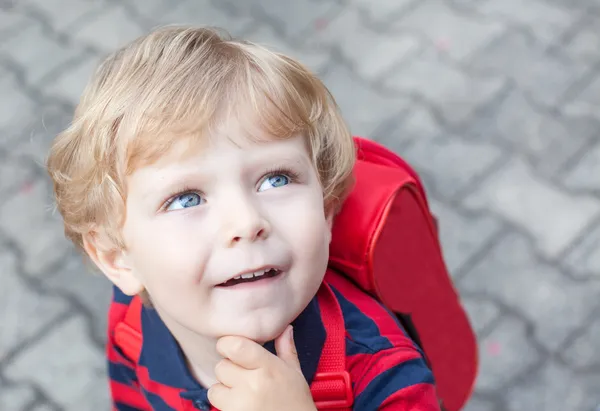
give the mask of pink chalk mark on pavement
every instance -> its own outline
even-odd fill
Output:
[[[438,38],[435,42],[435,47],[440,51],[448,51],[450,48],[450,43],[451,43],[449,39],[445,37],[440,37],[442,38]]]
[[[316,30],[322,30],[326,28],[329,23],[330,22],[326,19],[324,18],[320,18],[315,21],[314,26]]]
[[[487,350],[488,354],[495,357],[501,354],[502,349],[500,344],[496,342],[491,342],[487,344]]]
[[[20,189],[20,192],[24,194],[28,194],[32,192],[33,188],[33,183],[31,182],[27,182],[23,184]]]

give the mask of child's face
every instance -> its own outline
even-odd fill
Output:
[[[261,342],[273,338],[302,311],[317,291],[326,270],[330,237],[331,219],[325,215],[322,189],[303,136],[297,136],[287,140],[258,143],[238,139],[234,144],[228,137],[217,136],[196,152],[181,156],[182,147],[176,147],[156,164],[138,169],[128,179],[127,216],[123,234],[128,249],[122,258],[133,276],[148,292],[155,307],[168,325],[182,328],[205,336],[242,335]],[[263,275],[258,281],[227,282],[253,272]]]

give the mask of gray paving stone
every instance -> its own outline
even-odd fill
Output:
[[[473,12],[473,8],[474,9],[480,5],[481,1],[481,0],[449,0],[449,4],[450,4],[455,7],[459,7],[464,9],[470,12]]]
[[[41,169],[45,169],[45,161],[48,155],[52,142],[58,133],[62,131],[68,126],[72,119],[72,113],[68,113],[61,107],[57,105],[48,105],[40,107],[28,121],[23,121],[22,126],[22,135],[18,143],[11,145],[11,155],[33,160]]]
[[[569,36],[569,40],[563,47],[565,54],[574,59],[589,63],[598,61],[599,56],[597,52],[600,48],[600,34],[597,29],[600,24],[600,19],[597,15],[589,14],[586,19],[580,21],[576,21],[573,28],[574,32]]]
[[[65,100],[72,104],[77,104],[88,81],[96,69],[100,61],[99,57],[90,55],[90,56],[72,65],[50,82],[44,85],[42,89],[44,93],[52,97],[57,97]]]
[[[600,375],[576,375],[564,368],[560,367],[553,362],[549,362],[539,371],[517,384],[508,391],[506,396],[510,411],[533,410],[556,411],[572,410],[593,411],[600,405]]]
[[[583,278],[600,278],[600,225],[597,224],[595,228],[592,228],[590,232],[586,233],[582,240],[571,249],[567,254],[564,261],[570,268],[576,276]]]
[[[591,324],[586,324],[582,329],[583,332],[568,345],[563,351],[562,356],[566,359],[573,368],[581,370],[589,370],[595,368],[600,370],[600,358],[598,355],[598,347],[600,347],[600,318],[593,318]]]
[[[434,199],[430,198],[430,207],[432,211],[438,218],[440,240],[444,254],[445,260],[451,275],[455,276],[461,273],[466,263],[476,254],[482,251],[482,247],[500,232],[502,228],[501,222],[494,218],[483,214],[460,213],[448,205]]]
[[[512,88],[502,99],[498,99],[494,104],[490,106],[484,115],[479,116],[470,127],[471,133],[479,139],[514,150],[521,156],[542,175],[551,177],[564,174],[563,165],[580,151],[596,134],[599,126],[598,121],[588,117],[578,116],[558,115],[533,105],[519,89]]]
[[[376,140],[383,144],[400,155],[404,157],[404,152],[407,147],[414,142],[423,139],[429,140],[433,137],[442,133],[443,129],[428,109],[417,102],[413,102],[408,110],[393,121],[378,134]]]
[[[420,3],[420,0],[354,0],[352,3],[364,13],[366,13],[370,20],[379,26],[394,20],[403,12],[408,10]]]
[[[55,408],[48,404],[39,404],[41,405],[37,405],[30,411],[59,411]]]
[[[29,387],[23,386],[4,386],[0,383],[0,404],[2,411],[23,411],[31,401],[34,396],[33,391]]]
[[[35,405],[31,410],[32,411],[61,411],[61,409],[57,408],[52,404],[50,404],[46,402]]]
[[[403,155],[415,168],[420,173],[425,173],[429,174],[434,185],[436,194],[444,198],[452,199],[462,195],[466,191],[471,191],[476,180],[484,174],[500,160],[506,158],[506,154],[500,149],[489,144],[462,140],[457,136],[445,133],[432,137],[415,139],[413,144],[403,151]]]
[[[83,44],[92,46],[104,52],[111,52],[123,46],[128,42],[142,35],[145,31],[134,21],[129,18],[123,7],[117,5],[112,7],[108,6],[102,7],[102,10],[95,15],[93,19],[89,21],[85,20],[71,29],[71,33],[75,39]],[[102,33],[102,35],[97,34]]]
[[[125,2],[134,12],[136,16],[155,22],[161,18],[165,12],[172,9],[184,0],[125,0]]]
[[[33,169],[25,165],[23,161],[11,156],[7,158],[0,158],[0,194],[3,199],[0,203],[4,202],[9,195],[20,189],[24,191],[28,189],[27,183],[33,180],[34,176]]]
[[[349,124],[352,133],[370,138],[381,124],[391,119],[396,118],[407,108],[409,101],[401,96],[387,96],[380,93],[363,80],[352,74],[348,68],[340,65],[333,65],[321,78],[334,96],[346,120]],[[369,107],[368,111],[364,107]]]
[[[99,272],[95,270],[92,263],[84,260],[80,254],[74,252],[65,257],[65,263],[58,267],[53,273],[49,273],[43,279],[43,283],[45,288],[70,295],[84,306],[92,316],[90,324],[94,333],[94,336],[97,341],[104,341],[106,336],[107,324],[107,314],[112,295],[112,288],[110,282]]]
[[[255,42],[261,44],[274,50],[293,57],[297,59],[303,64],[319,75],[324,73],[331,59],[330,53],[324,50],[306,49],[292,46],[276,33],[274,29],[268,25],[260,25],[243,37]]]
[[[65,313],[67,309],[65,302],[57,298],[41,295],[29,289],[19,276],[16,258],[6,250],[0,247],[0,277],[2,285],[0,289],[0,319],[4,330],[10,330],[10,332],[0,332],[0,361],[4,360],[11,351],[17,348],[25,341],[31,338],[45,326]]]
[[[470,400],[461,411],[495,411],[496,409],[495,405],[491,402],[476,398],[471,398]]]
[[[161,25],[184,24],[206,26],[217,26],[225,29],[234,35],[240,35],[248,30],[255,20],[249,15],[228,13],[221,8],[215,6],[216,3],[209,0],[188,0],[171,7],[155,20]]]
[[[0,43],[0,54],[4,55],[11,61],[20,66],[23,74],[29,85],[38,85],[45,77],[82,53],[82,50],[60,41],[50,33],[43,29],[41,25],[34,25],[26,29],[11,37],[5,42]],[[31,47],[31,44],[36,44],[36,47]]]
[[[0,38],[7,39],[16,32],[26,28],[33,24],[33,20],[27,17],[14,8],[0,8]]]
[[[47,393],[51,393],[53,399],[66,410],[96,411],[109,408],[107,385],[105,374],[105,360],[102,352],[93,345],[86,333],[87,325],[82,317],[73,317],[50,333],[42,340],[28,348],[6,366],[5,373],[9,379],[16,381],[31,381]],[[65,345],[68,341],[68,350]]]
[[[67,32],[76,22],[88,18],[106,7],[107,2],[104,0],[46,0],[42,1],[30,0],[18,0],[21,2],[29,5],[36,11],[44,16],[44,18],[55,30]]]
[[[520,25],[532,33],[541,41],[547,44],[554,42],[576,19],[577,15],[564,8],[558,7],[550,3],[539,0],[509,0],[497,1],[485,0],[475,2],[479,12],[487,17],[500,18],[508,22]]]
[[[500,77],[480,77],[469,75],[455,67],[451,67],[433,56],[429,55],[413,59],[402,66],[390,76],[383,81],[385,86],[403,93],[408,93],[422,96],[441,113],[445,120],[454,125],[463,123],[473,115],[476,109],[489,102],[494,96],[500,92],[504,85],[504,79]]]
[[[561,273],[558,268],[536,260],[530,244],[523,236],[514,233],[507,236],[490,250],[486,258],[472,268],[460,283],[460,289],[468,293],[486,293],[500,299],[506,304],[524,314],[534,324],[534,334],[539,342],[549,350],[557,350],[574,331],[585,325],[586,320],[600,303],[600,282],[576,282]]]
[[[543,255],[552,258],[558,255],[572,243],[600,213],[600,201],[592,197],[583,195],[573,195],[563,192],[552,186],[545,181],[532,174],[531,169],[521,160],[514,158],[504,167],[482,183],[478,191],[467,197],[464,202],[468,208],[478,210],[492,210],[502,217],[526,231],[536,241],[536,246]]]
[[[599,116],[600,102],[600,77],[599,73],[595,73],[590,82],[585,84],[581,91],[568,102],[565,109],[568,111],[572,111],[576,113],[587,114],[597,117]]]
[[[463,306],[467,313],[473,327],[477,335],[481,336],[484,331],[490,327],[493,323],[499,319],[502,313],[498,306],[493,302],[483,297],[476,297],[466,296],[462,295],[461,299]]]
[[[238,11],[241,15],[250,14],[261,20],[267,19],[269,23],[275,26],[286,38],[300,40],[314,31],[318,29],[319,25],[324,23],[333,16],[341,11],[341,6],[336,2],[317,2],[309,0],[298,0],[291,2],[283,2],[276,0],[249,0],[242,2],[234,0],[223,0],[230,4],[232,9]]]
[[[354,9],[347,9],[328,23],[325,29],[316,32],[306,40],[311,48],[328,48],[335,47],[339,49],[343,56],[357,73],[368,79],[377,79],[382,75],[388,73],[401,62],[409,59],[419,53],[423,47],[417,36],[405,33],[394,34],[390,33],[380,34],[371,29],[366,27],[363,23],[358,10]],[[348,26],[353,28],[352,32],[347,31]]]
[[[15,76],[0,68],[0,96],[10,96],[10,98],[0,98],[0,146],[7,145],[18,133],[18,127],[24,119],[28,118],[35,110],[35,104],[31,99],[18,85]]]
[[[576,11],[583,10],[592,12],[598,10],[598,7],[600,7],[600,3],[596,0],[545,0],[545,2],[556,6],[574,10]]]
[[[468,68],[510,77],[521,89],[537,103],[546,106],[556,106],[572,85],[585,75],[589,67],[578,62],[574,62],[558,54],[552,54],[544,51],[544,45],[529,36],[526,32],[509,29],[505,35],[474,54],[469,60]],[[504,2],[494,2],[494,4],[501,4]]]
[[[32,407],[31,411],[59,411],[55,408],[48,404],[41,404],[37,405],[33,408]]]
[[[428,0],[420,2],[419,6],[411,10],[395,21],[392,26],[392,30],[407,30],[424,35],[440,50],[457,60],[462,60],[491,41],[491,40],[500,35],[504,28],[502,24],[495,20],[485,20],[469,13],[461,13],[458,9],[450,7],[447,1],[441,0]]]
[[[476,383],[476,390],[493,391],[506,385],[526,372],[543,359],[536,347],[532,345],[528,338],[525,324],[514,317],[505,317],[488,336],[480,341],[479,355],[480,359],[479,377]]]
[[[61,260],[71,247],[64,237],[62,223],[57,214],[52,214],[53,204],[49,188],[45,180],[37,180],[32,182],[30,189],[22,191],[8,199],[0,207],[0,228],[19,246],[23,253],[23,266],[27,273],[33,275],[43,275],[48,266]]]
[[[592,190],[596,191],[600,190],[600,142],[591,147],[585,151],[583,157],[576,163],[572,169],[565,174],[563,181],[568,187],[578,190]]]

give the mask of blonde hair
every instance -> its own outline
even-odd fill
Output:
[[[181,27],[167,27],[158,29],[134,41],[107,58],[100,66],[84,91],[70,127],[57,136],[50,151],[47,167],[52,180],[58,209],[63,217],[66,236],[78,247],[83,248],[83,236],[101,227],[116,247],[126,248],[119,231],[125,221],[126,177],[137,168],[152,163],[185,135],[193,144],[210,135],[212,129],[233,116],[242,124],[259,129],[273,138],[287,138],[301,133],[305,136],[323,187],[326,208],[339,206],[350,186],[355,150],[351,136],[334,100],[323,83],[306,68],[293,59],[250,42],[232,39],[225,31],[209,28]]]

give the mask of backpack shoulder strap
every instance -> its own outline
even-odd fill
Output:
[[[124,319],[115,326],[114,339],[116,344],[130,360],[137,364],[140,356],[143,343],[143,339],[141,329],[141,321],[142,303],[140,297],[134,296],[127,309]]]
[[[346,331],[342,312],[338,301],[329,285],[325,281],[317,294],[317,298],[321,312],[321,316],[326,332],[326,338],[315,376],[311,385],[311,391],[317,410],[333,409],[340,411],[350,410],[354,400],[350,376],[346,369],[345,335]]]

